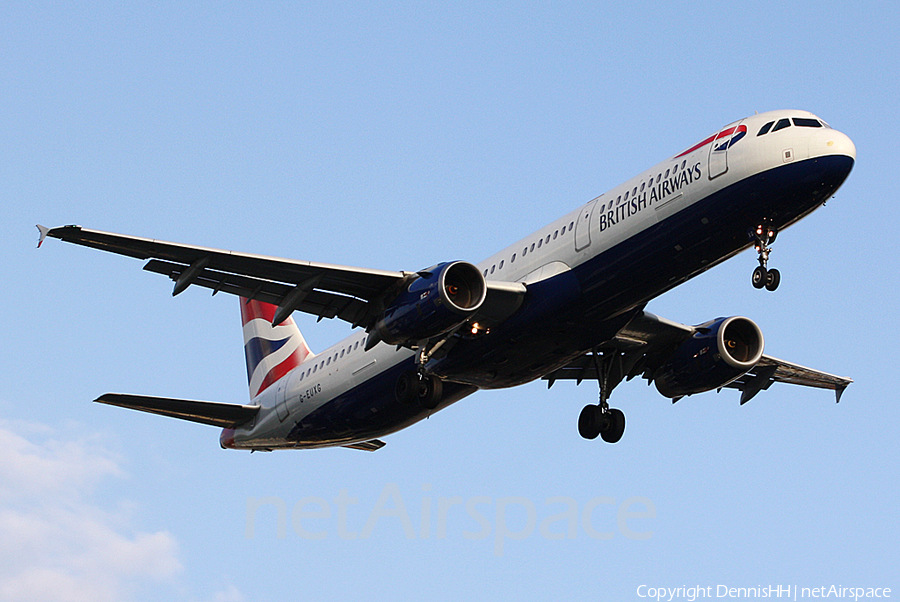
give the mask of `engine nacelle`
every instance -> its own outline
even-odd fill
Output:
[[[698,331],[690,338],[681,344],[661,368],[654,379],[658,390],[665,397],[676,398],[723,387],[744,374],[755,366],[763,354],[764,340],[758,325],[750,319],[742,317],[728,317],[715,320],[698,327]]]
[[[474,314],[485,300],[487,289],[484,277],[477,267],[470,263],[458,261],[440,264],[423,272],[394,300],[374,327],[377,339],[389,344],[398,345],[412,344],[445,333],[462,323]]]

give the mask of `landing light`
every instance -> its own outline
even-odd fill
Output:
[[[471,327],[470,331],[472,335],[487,334],[491,331],[489,329],[483,326],[476,322],[471,324]]]

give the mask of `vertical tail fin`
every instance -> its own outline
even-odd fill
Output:
[[[292,318],[288,317],[278,326],[271,325],[277,307],[267,303],[240,298],[243,329],[243,336],[250,394],[250,399],[254,398],[308,358],[314,356]]]

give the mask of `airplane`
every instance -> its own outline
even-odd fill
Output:
[[[610,392],[623,381],[641,376],[674,402],[699,392],[738,388],[742,405],[777,381],[833,390],[838,401],[851,380],[765,355],[761,328],[749,318],[733,315],[690,327],[646,312],[648,301],[753,246],[759,259],[750,279],[753,287],[775,291],[782,275],[767,264],[776,235],[830,200],[854,167],[857,152],[851,139],[810,112],[781,109],[736,120],[666,160],[571,211],[478,264],[455,259],[416,271],[383,271],[241,253],[66,226],[51,229],[39,225],[39,248],[46,236],[147,261],[143,269],[172,278],[176,296],[192,285],[239,296],[250,397],[248,405],[109,393],[94,401],[221,427],[220,447],[252,451],[339,447],[374,451],[384,446],[382,438],[407,427],[481,389],[508,388],[543,378],[551,387],[557,380],[597,380],[600,400],[584,407],[578,418],[578,431],[583,438],[618,443],[625,430],[625,413],[609,406]],[[292,316],[294,311],[346,321],[354,328],[350,337],[317,354],[308,347]]]

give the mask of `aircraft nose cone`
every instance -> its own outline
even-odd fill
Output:
[[[833,156],[837,155],[850,157],[855,163],[856,157],[856,147],[850,138],[846,135],[836,130],[830,129],[823,129],[816,133],[815,139],[810,145],[810,157],[825,156]]]

